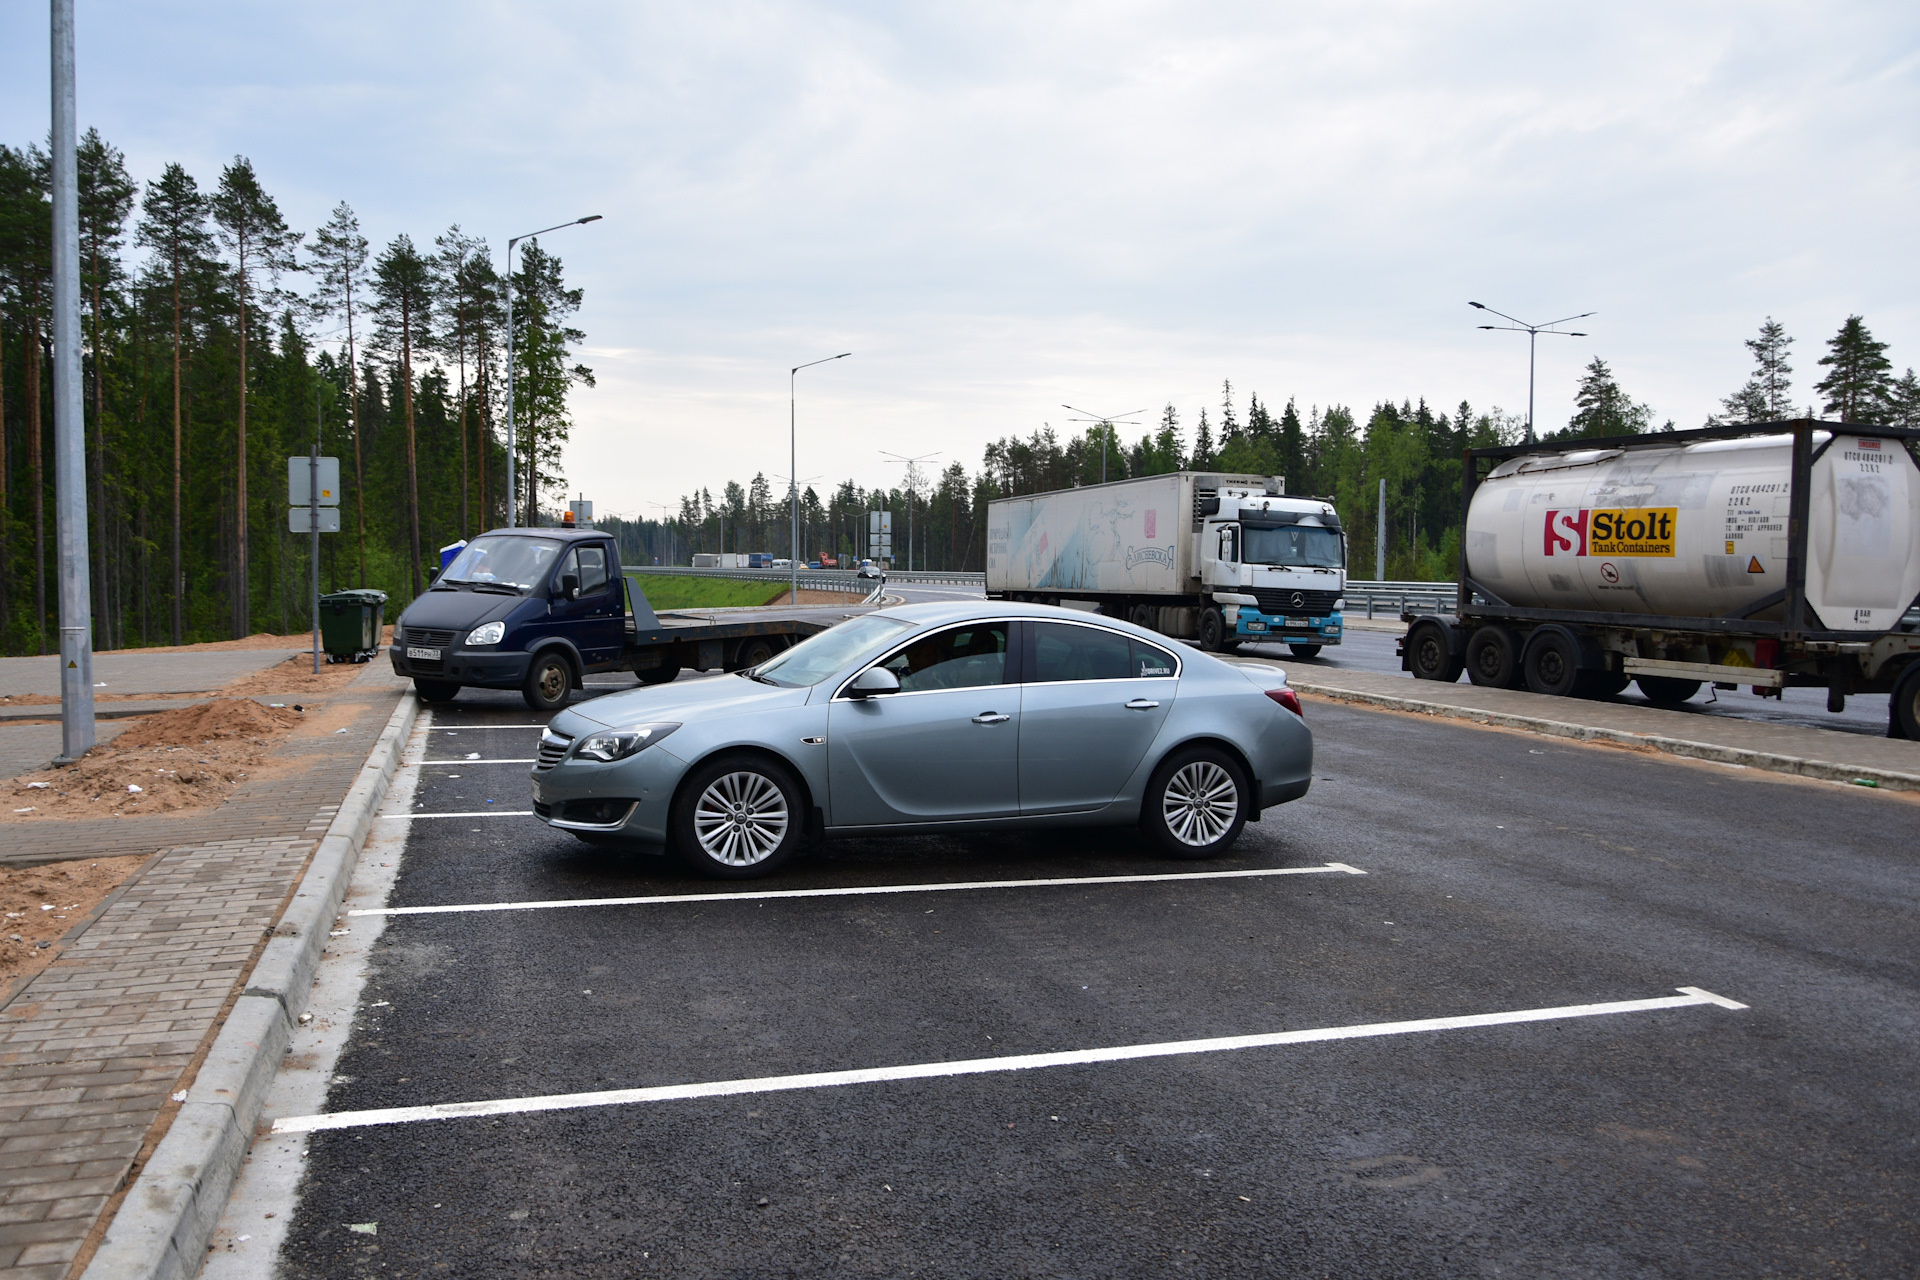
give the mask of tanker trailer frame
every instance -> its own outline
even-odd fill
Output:
[[[1842,438],[1920,456],[1920,430],[1800,419],[1567,442],[1558,448],[1536,444],[1465,450],[1463,456],[1461,553],[1454,615],[1404,613],[1408,629],[1400,642],[1401,666],[1418,678],[1453,682],[1464,671],[1475,684],[1566,696],[1609,697],[1634,682],[1655,705],[1678,705],[1709,683],[1720,690],[1749,686],[1756,695],[1777,697],[1788,687],[1825,687],[1829,711],[1842,711],[1849,694],[1891,694],[1888,735],[1920,740],[1920,598],[1882,630],[1832,630],[1811,609],[1808,596],[1809,513],[1814,465]],[[1615,612],[1601,609],[1539,607],[1514,603],[1470,572],[1468,523],[1475,495],[1488,474],[1509,460],[1584,452],[1626,457],[1636,452],[1763,437],[1791,439],[1786,500],[1784,586],[1710,614]],[[1906,550],[1910,562],[1920,556],[1918,545]]]

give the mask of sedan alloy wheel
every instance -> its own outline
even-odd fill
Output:
[[[1238,763],[1218,748],[1203,746],[1176,753],[1157,768],[1146,792],[1142,816],[1143,825],[1165,852],[1179,859],[1211,858],[1225,851],[1237,838],[1247,818],[1249,789]]]
[[[689,775],[674,806],[671,841],[680,856],[703,873],[723,878],[748,878],[767,874],[791,858],[800,844],[804,809],[800,787],[786,769],[766,759],[735,756],[714,761]]]

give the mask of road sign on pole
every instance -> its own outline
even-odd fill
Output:
[[[869,515],[869,558],[879,560],[892,558],[891,541],[891,521],[892,513],[888,511],[871,511]]]
[[[289,507],[288,518],[288,528],[291,533],[338,533],[341,529],[340,509],[336,507],[306,507]]]
[[[288,457],[288,502],[290,506],[305,507],[316,504],[322,507],[336,507],[340,505],[340,463],[338,458],[297,455]]]

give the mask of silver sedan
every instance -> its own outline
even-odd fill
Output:
[[[545,822],[594,843],[662,845],[713,877],[741,878],[772,873],[812,840],[837,835],[1135,823],[1171,857],[1206,858],[1224,852],[1262,809],[1304,796],[1311,779],[1312,741],[1297,698],[1278,669],[1233,665],[1127,623],[1061,608],[976,601],[893,607],[849,619],[744,672],[625,691],[562,711],[544,731],[532,777],[534,811]]]

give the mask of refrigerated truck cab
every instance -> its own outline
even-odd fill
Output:
[[[531,708],[544,712],[560,709],[588,672],[631,671],[642,684],[666,683],[685,669],[734,671],[755,665],[826,624],[802,612],[756,611],[751,619],[728,613],[727,620],[656,615],[642,590],[624,574],[615,540],[603,531],[572,528],[495,529],[474,539],[399,616],[389,651],[393,669],[431,703],[452,700],[462,687],[519,690]]]
[[[1286,643],[1297,656],[1309,657],[1342,640],[1347,539],[1330,500],[1285,495],[1283,478],[1198,472],[1180,472],[996,501],[989,506],[988,597],[1093,608],[1216,651],[1255,641]]]

